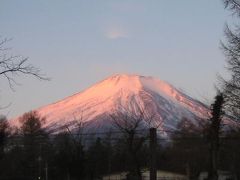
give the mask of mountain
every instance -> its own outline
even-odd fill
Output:
[[[116,111],[120,108],[124,108],[128,109],[129,106],[134,104],[144,109],[146,114],[154,114],[154,122],[162,125],[158,128],[163,130],[171,129],[175,129],[178,123],[183,119],[188,119],[195,123],[203,118],[207,117],[209,113],[209,110],[207,106],[183,93],[169,84],[156,78],[134,75],[128,75],[125,74],[121,75],[114,75],[96,84],[82,92],[78,93],[52,104],[40,108],[36,110],[40,115],[46,118],[46,122],[44,126],[51,130],[56,130],[67,125],[74,129],[76,122],[83,121],[89,123],[91,127],[98,131],[102,131],[105,129],[112,127],[112,122],[109,115]]]

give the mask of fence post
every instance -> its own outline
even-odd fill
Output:
[[[156,161],[156,151],[157,141],[156,128],[150,128],[150,180],[157,180],[157,176]]]

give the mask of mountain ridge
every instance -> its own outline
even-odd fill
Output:
[[[58,101],[57,101],[46,106],[41,107],[36,110],[41,116],[46,118],[45,127],[51,129],[56,128],[70,124],[74,127],[74,121],[81,119],[85,122],[95,122],[95,129],[101,130],[100,127],[110,127],[109,121],[106,116],[118,110],[120,106],[128,107],[130,103],[137,104],[142,108],[146,109],[147,113],[152,113],[156,114],[156,121],[163,121],[161,129],[171,128],[172,129],[176,128],[177,124],[184,118],[188,118],[194,123],[196,123],[197,119],[203,119],[209,116],[209,110],[207,106],[200,102],[183,93],[172,85],[164,81],[150,76],[146,76],[122,74],[116,74],[97,83],[87,89]]]

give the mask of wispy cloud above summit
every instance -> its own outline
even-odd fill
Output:
[[[112,40],[116,39],[125,38],[129,38],[129,34],[125,29],[118,27],[110,27],[106,29],[104,34],[106,38],[110,39],[114,39]]]

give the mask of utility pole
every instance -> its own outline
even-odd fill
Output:
[[[150,128],[150,180],[157,180],[157,176],[156,161],[156,151],[157,141],[156,128]]]
[[[186,170],[187,180],[190,180],[190,175],[191,177],[190,170],[190,165],[188,161],[186,164]]]
[[[48,163],[46,161],[45,174],[45,180],[48,180]]]
[[[38,180],[41,180],[41,168],[42,154],[42,146],[40,143],[40,151],[38,159],[39,165],[39,169],[38,172],[39,170],[38,174],[39,172],[38,176]]]

